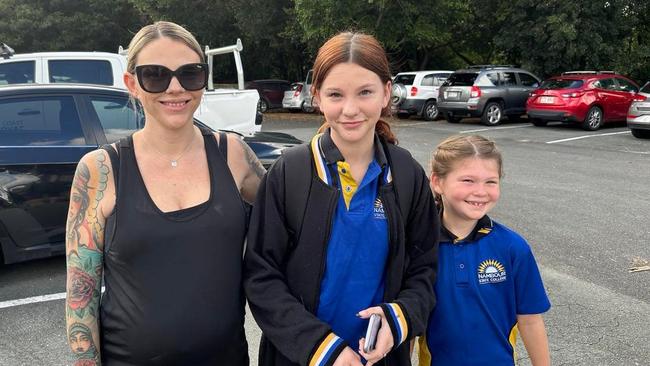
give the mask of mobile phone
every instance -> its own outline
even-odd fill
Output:
[[[366,331],[364,347],[363,352],[368,353],[374,350],[376,345],[377,337],[379,329],[381,325],[381,317],[377,314],[372,314],[369,320],[368,327]]]

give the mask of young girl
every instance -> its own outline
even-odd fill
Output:
[[[425,331],[427,318],[435,302],[433,290],[437,254],[438,216],[424,171],[408,152],[398,147],[388,124],[380,119],[389,113],[390,73],[385,51],[372,36],[356,33],[342,33],[332,38],[321,47],[314,65],[313,94],[326,120],[321,132],[310,143],[286,152],[274,165],[262,182],[253,211],[245,263],[245,287],[252,313],[263,332],[260,348],[260,365],[361,365],[364,358],[369,366],[381,360],[382,365],[410,365],[408,340]],[[382,323],[374,352],[364,352],[364,336],[370,314],[379,314]]]
[[[481,136],[457,136],[449,138],[440,143],[433,155],[432,164],[431,186],[442,210],[442,230],[440,244],[440,267],[435,290],[438,302],[430,317],[424,343],[420,343],[420,366],[449,365],[513,365],[517,332],[521,335],[533,365],[550,365],[548,342],[542,316],[550,307],[534,257],[528,244],[521,236],[486,216],[498,201],[500,193],[500,180],[503,175],[501,154],[493,142]]]

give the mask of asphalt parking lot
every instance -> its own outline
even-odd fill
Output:
[[[443,120],[431,122],[411,119],[392,121],[401,146],[408,148],[428,172],[429,153],[443,138],[456,133],[479,133],[494,139],[503,151],[506,176],[503,182],[501,199],[492,216],[525,236],[534,250],[553,306],[545,316],[554,365],[650,365],[650,271],[629,273],[630,266],[650,265],[650,140],[635,139],[624,125],[607,126],[599,131],[587,132],[570,125],[550,125],[544,128],[534,127],[526,122],[508,123],[490,128],[480,125],[477,120],[466,120],[459,124],[450,124]],[[65,260],[61,257],[0,267],[0,365],[57,365],[70,363],[64,329],[62,294],[65,280]],[[319,116],[287,113],[266,113],[263,129],[290,133],[306,141],[313,135],[320,121]],[[259,333],[249,316],[247,325],[251,359],[256,360],[256,346]],[[530,365],[522,348],[519,356],[521,365]]]

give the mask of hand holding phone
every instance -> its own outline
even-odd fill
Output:
[[[370,353],[375,349],[377,338],[378,332],[381,325],[381,316],[377,314],[372,314],[369,319],[368,327],[366,331],[364,346],[363,352]]]

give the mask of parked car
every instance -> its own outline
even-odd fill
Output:
[[[500,124],[505,116],[515,121],[526,112],[526,101],[530,92],[539,86],[540,80],[537,76],[525,70],[508,65],[475,65],[465,69],[455,71],[440,88],[438,106],[440,113],[451,123],[458,123],[462,117],[480,117],[482,123],[488,126],[494,126]]]
[[[142,127],[145,121],[141,109],[130,102],[127,90],[111,87],[61,84],[41,85],[0,86],[0,263],[11,263],[62,254],[64,250],[65,223],[71,185],[77,163],[83,155],[107,143],[112,143]],[[278,133],[259,133],[252,136],[243,137],[266,167],[279,157],[284,148],[301,143],[301,141],[289,135]],[[195,124],[206,127],[201,121],[195,120]]]
[[[287,109],[291,112],[298,112],[304,109],[304,104],[305,92],[303,94],[304,82],[296,82],[291,84],[290,89],[284,92],[284,97],[282,103],[283,108]]]
[[[113,86],[126,89],[122,78],[127,66],[126,50],[120,47],[118,53],[100,52],[43,52],[16,54],[10,47],[2,44],[0,50],[0,85],[30,83],[40,84],[79,83]],[[206,49],[205,53],[209,64],[213,64],[214,55],[233,55],[236,61],[235,65],[238,77],[238,88],[215,88],[212,79],[212,68],[208,80],[208,86],[201,101],[201,106],[195,113],[195,117],[208,121],[211,128],[233,130],[246,134],[252,134],[261,130],[262,114],[257,111],[259,96],[256,90],[244,90],[243,69],[241,65],[240,51],[244,49],[239,38],[236,44],[215,49]]]
[[[634,98],[627,113],[627,125],[630,129],[633,136],[638,138],[642,138],[646,139],[650,138],[650,82],[647,82],[634,97]]]
[[[285,80],[280,80],[270,79],[268,80],[256,80],[246,83],[245,88],[248,89],[256,89],[260,96],[258,104],[258,110],[263,113],[270,109],[281,108],[283,107],[283,100],[285,92],[290,89],[291,83]]]
[[[426,71],[406,72],[398,73],[393,79],[391,102],[392,111],[401,119],[409,118],[412,115],[416,115],[426,120],[431,121],[435,120],[439,115],[437,105],[439,88],[453,71],[435,70],[437,71]]]
[[[314,101],[312,97],[311,91],[313,70],[309,70],[304,81],[293,83],[290,90],[285,92],[283,103],[283,107],[288,109],[291,111],[295,111],[299,110],[305,113],[312,113],[316,110],[317,106],[313,104]]]
[[[625,121],[629,107],[639,89],[638,85],[633,81],[612,71],[570,71],[544,81],[538,90],[532,92],[527,102],[527,111],[530,121],[536,126],[544,126],[550,121],[560,121],[568,123],[579,123],[584,130],[597,130],[605,123],[616,121]]]

